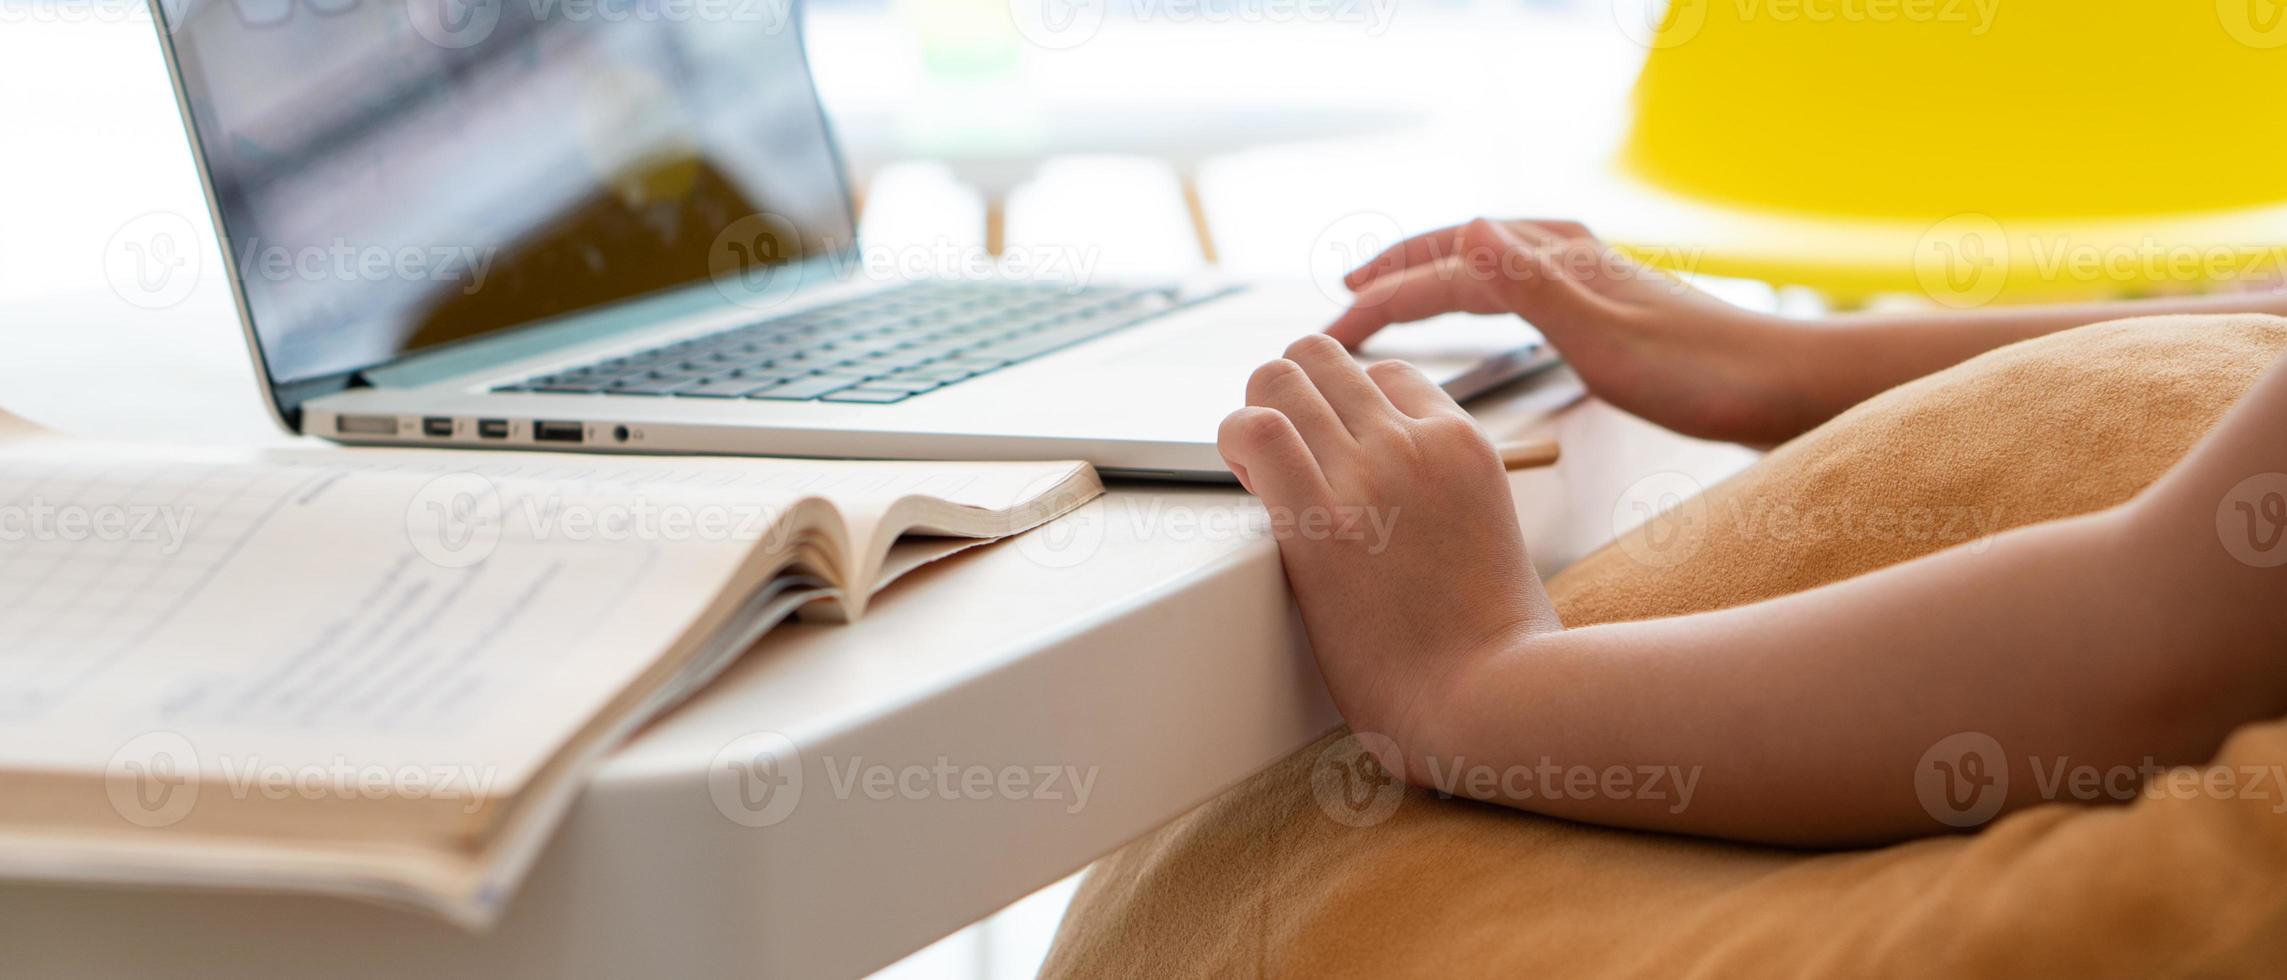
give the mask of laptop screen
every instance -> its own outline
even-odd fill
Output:
[[[409,353],[710,280],[731,263],[786,263],[855,247],[848,202],[787,0],[169,0],[165,8],[183,89],[262,355],[274,386],[347,374]]]

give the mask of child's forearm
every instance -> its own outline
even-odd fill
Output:
[[[2287,565],[2266,568],[2266,542],[2287,562],[2271,494],[2287,492],[2287,477],[2252,486],[2287,467],[2287,367],[2275,369],[2186,461],[2137,501],[2101,514],[2027,528],[1799,595],[1715,613],[1536,634],[1474,659],[1431,697],[1441,707],[1404,747],[1409,778],[1441,789],[1569,819],[1793,845],[1864,844],[1948,830],[1951,804],[1915,781],[1926,765],[1952,765],[1966,794],[1984,777],[1967,766],[2006,766],[2005,810],[2048,799],[2079,799],[2058,774],[2085,769],[2108,775],[2107,794],[2137,789],[2109,774],[2204,761],[2238,724],[2287,712]],[[2219,540],[2218,514],[2245,499],[2255,524],[2249,542]]]
[[[2169,763],[2201,758],[2221,731],[2170,715],[2176,687],[2210,680],[2151,655],[2159,633],[2120,613],[2131,610],[2116,517],[2109,515],[2008,534],[1983,551],[1963,548],[1813,592],[1720,612],[1543,634],[1478,660],[1440,699],[1448,710],[1407,753],[1410,778],[1433,783],[1454,771],[1661,772],[1691,797],[1638,793],[1635,782],[1619,793],[1474,792],[1468,786],[1436,787],[1559,817],[1616,825],[1794,845],[1861,844],[1943,831],[1917,801],[1913,772],[1925,751],[1958,732],[1982,732],[1994,738],[2012,761],[2012,803],[2025,802],[2036,781],[2017,767],[2028,755],[2105,766],[2152,756]]]
[[[1815,425],[1881,392],[2009,344],[2089,324],[2132,317],[2179,314],[2258,313],[2287,316],[2287,292],[2273,291],[2091,303],[1992,307],[1966,311],[1940,310],[1843,314],[1801,332],[1801,349],[1791,360],[1793,384],[1816,409],[1806,415]]]

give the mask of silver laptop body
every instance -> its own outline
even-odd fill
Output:
[[[1005,274],[922,277],[859,246],[835,142],[817,100],[796,22],[571,17],[577,7],[427,0],[356,4],[328,14],[293,3],[257,16],[227,0],[168,1],[157,18],[248,341],[277,421],[294,431],[354,444],[900,459],[1087,459],[1112,474],[1179,479],[1229,479],[1214,443],[1219,420],[1242,403],[1246,375],[1340,311],[1343,296],[1309,281],[1237,282],[1210,275],[1170,283]],[[1462,398],[1553,362],[1545,345],[1512,318],[1453,317],[1379,338],[1370,355],[1406,357]]]

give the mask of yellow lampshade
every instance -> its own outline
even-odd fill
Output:
[[[2287,127],[2273,118],[2279,92],[2287,90],[2287,0],[1671,0],[1641,76],[1622,165],[1633,177],[1681,199],[1733,216],[1751,244],[1707,242],[1714,271],[1804,282],[1848,293],[1929,287],[1929,261],[1968,255],[2007,274],[1973,290],[1990,295],[2135,289],[2259,265],[2287,235]],[[1834,252],[1835,234],[1802,232],[1813,224],[1865,231],[1892,244]],[[2191,254],[2124,258],[2122,248]],[[1899,251],[1905,233],[1924,254]]]

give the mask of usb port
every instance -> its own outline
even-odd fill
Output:
[[[579,443],[584,440],[584,428],[582,423],[565,421],[535,421],[533,437],[535,441]]]
[[[423,431],[426,436],[438,438],[448,438],[453,435],[455,427],[454,420],[448,417],[425,417],[422,424]]]
[[[486,439],[505,439],[509,433],[509,422],[504,419],[478,419],[477,426],[479,436]]]

